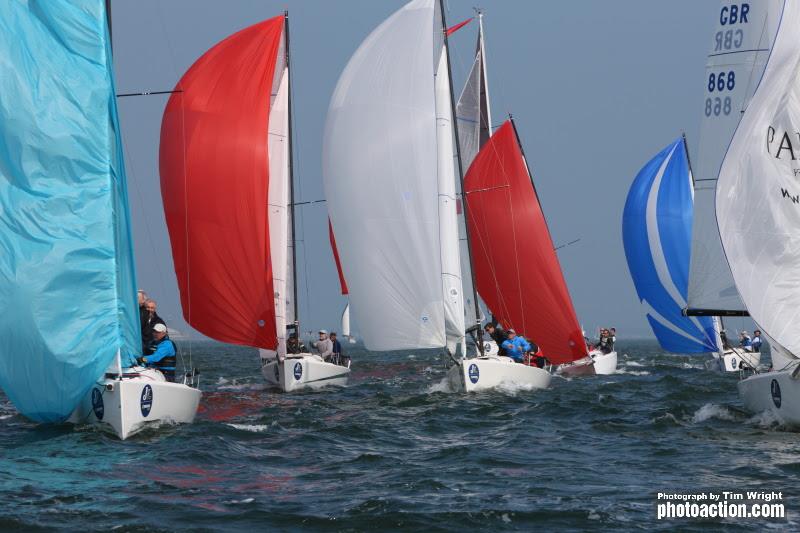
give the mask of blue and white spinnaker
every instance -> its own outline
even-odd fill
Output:
[[[630,273],[652,329],[662,347],[668,351],[682,353],[700,353],[717,351],[713,321],[710,317],[684,317],[681,312],[686,305],[691,247],[693,204],[692,180],[684,141],[680,137],[659,153],[642,168],[631,186],[623,212],[623,241]]]

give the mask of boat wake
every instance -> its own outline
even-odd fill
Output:
[[[711,403],[706,403],[694,413],[691,420],[694,424],[698,424],[708,420],[715,419],[727,421],[734,421],[737,417],[731,410],[726,407]]]

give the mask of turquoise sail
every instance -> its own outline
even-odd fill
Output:
[[[65,420],[120,351],[122,364],[127,366],[140,350],[140,332],[127,191],[104,0],[3,0],[0,4],[0,386],[21,413],[35,421],[54,422]]]

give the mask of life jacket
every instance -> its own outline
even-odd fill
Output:
[[[177,351],[178,353],[177,345],[171,339],[167,338],[161,342],[168,342],[172,344],[175,355],[165,357],[152,365],[160,371],[170,383],[175,381],[175,373],[177,361]]]

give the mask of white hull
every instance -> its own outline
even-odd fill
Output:
[[[615,373],[617,368],[618,356],[616,350],[604,355],[600,350],[593,350],[588,357],[570,363],[559,365],[557,372],[560,374],[572,377],[600,375],[610,375]]]
[[[319,355],[309,354],[299,354],[295,355],[287,355],[281,363],[275,358],[262,358],[262,373],[268,384],[285,392],[307,389],[317,389],[329,386],[346,386],[350,372],[349,368],[324,361]]]
[[[507,357],[490,356],[462,360],[461,364],[455,365],[448,370],[447,376],[451,389],[469,392],[490,389],[502,385],[514,385],[542,389],[548,388],[551,380],[551,374],[546,370],[517,363]]]
[[[158,370],[138,368],[130,369],[130,374],[122,379],[106,378],[99,380],[82,401],[69,418],[69,422],[80,424],[98,424],[113,431],[120,439],[125,439],[153,423],[193,423],[201,397],[201,391],[185,384],[167,382]]]
[[[742,350],[732,351],[734,350],[726,350],[721,356],[718,352],[714,354],[714,359],[710,361],[708,365],[709,369],[725,372],[737,372],[741,369],[751,368],[756,369],[760,363],[761,357],[761,352],[749,352]]]
[[[800,427],[800,381],[791,376],[796,369],[768,372],[753,375],[738,382],[738,388],[740,397],[746,409],[752,413],[771,412],[779,421],[788,426]]]

